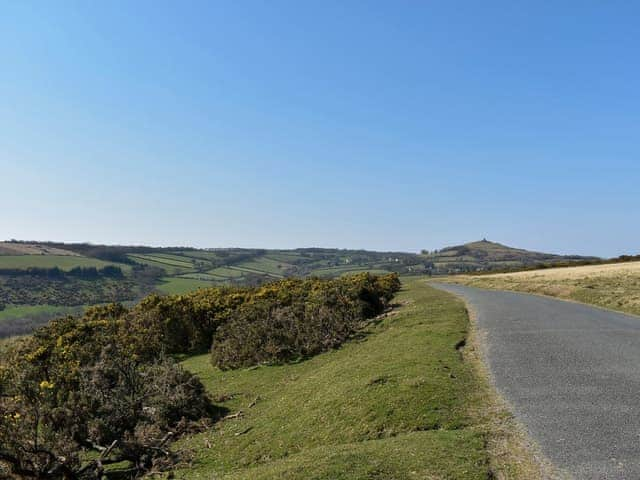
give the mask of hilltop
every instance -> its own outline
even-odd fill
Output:
[[[432,274],[448,274],[464,272],[483,271],[509,270],[550,264],[550,265],[567,263],[595,261],[599,258],[574,255],[561,255],[531,251],[512,247],[484,239],[460,245],[448,247],[430,252],[424,250],[421,255],[432,263]]]

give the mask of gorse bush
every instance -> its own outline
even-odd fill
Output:
[[[49,333],[60,334],[53,338],[43,333],[21,342],[8,354],[7,363],[0,370],[0,463],[6,466],[7,474],[19,478],[50,478],[81,479],[123,475],[134,476],[163,468],[173,463],[173,456],[165,450],[166,444],[175,436],[187,430],[194,421],[213,416],[214,411],[199,380],[166,357],[160,356],[152,361],[139,361],[110,336],[116,330],[102,321],[73,325],[74,321],[68,319],[55,325]],[[105,471],[106,466],[123,462],[125,471]]]
[[[270,284],[260,288],[232,314],[231,320],[222,325],[215,333],[211,352],[213,364],[224,369],[241,367],[261,363],[279,363],[308,357],[339,346],[353,335],[362,325],[363,321],[376,315],[383,311],[401,286],[396,274],[378,277],[365,273],[335,280],[287,280]]]
[[[304,279],[284,280],[254,288],[214,288],[176,296],[149,296],[130,310],[117,303],[90,308],[82,316],[57,319],[10,347],[0,360],[0,477],[66,479],[81,479],[123,476],[133,477],[169,467],[176,459],[165,447],[172,439],[207,419],[215,419],[218,412],[211,404],[200,381],[175,363],[168,355],[201,352],[211,347],[213,362],[221,368],[233,368],[261,363],[279,363],[305,358],[338,346],[351,337],[367,319],[385,310],[400,285],[397,275],[377,276],[360,274],[335,280]],[[118,463],[121,468],[106,467]]]

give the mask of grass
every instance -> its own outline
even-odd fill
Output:
[[[238,264],[237,266],[251,269],[266,273],[278,275],[282,275],[287,268],[292,266],[285,262],[280,261],[266,257],[260,257],[255,259]]]
[[[456,276],[447,278],[447,281],[485,288],[517,291],[544,295],[577,301],[628,313],[640,315],[640,262],[630,262],[613,264],[558,268],[502,274],[475,276]]]
[[[271,277],[279,278],[283,278],[283,275],[280,274],[267,272],[256,268],[250,267],[244,264],[239,264],[237,265],[231,265],[227,268],[234,270],[236,270],[241,272],[257,274],[267,275]]]
[[[465,362],[457,348],[468,335],[469,323],[464,305],[452,296],[427,286],[423,280],[409,279],[397,299],[404,306],[370,326],[366,336],[335,350],[295,364],[220,372],[210,365],[208,354],[184,360],[184,366],[197,374],[214,397],[231,412],[243,412],[239,418],[221,421],[211,430],[179,441],[178,448],[190,448],[196,455],[190,465],[177,471],[175,477],[185,479],[312,479],[316,480],[355,479],[490,479],[492,474],[491,454],[487,448],[487,412],[490,406],[489,386],[472,362]]]
[[[287,263],[294,262],[303,258],[299,253],[293,252],[285,252],[279,251],[273,252],[273,251],[268,253],[267,257],[278,262]]]
[[[236,270],[226,267],[221,267],[206,271],[206,273],[220,277],[227,278],[235,278],[240,277],[244,274],[240,271]]]
[[[315,275],[321,277],[339,276],[352,274],[362,272],[369,272],[373,274],[386,274],[390,271],[381,269],[357,266],[358,265],[344,265],[342,266],[338,266],[316,269],[311,272],[311,275]]]
[[[196,250],[198,251],[180,251],[176,252],[177,254],[194,259],[198,260],[211,261],[218,260],[221,256],[215,252],[209,251]]]
[[[6,268],[17,269],[26,269],[31,267],[44,268],[50,268],[57,267],[63,270],[68,271],[76,267],[92,267],[101,268],[110,265],[117,265],[124,271],[130,270],[130,267],[122,264],[115,264],[97,259],[70,255],[2,255],[0,258],[0,269]]]
[[[192,259],[177,255],[168,254],[160,253],[155,253],[151,254],[140,255],[151,260],[162,262],[171,265],[187,268],[193,268],[193,264]]]
[[[10,305],[0,311],[0,322],[4,320],[22,318],[36,315],[36,316],[45,314],[53,316],[77,313],[77,311],[82,309],[84,307],[70,306],[40,305]]]
[[[193,265],[186,266],[186,264],[182,265],[176,265],[170,260],[166,260],[162,258],[145,255],[129,254],[128,257],[138,263],[164,269],[166,273],[172,275],[186,273],[193,270]]]
[[[165,294],[184,294],[198,289],[199,288],[206,288],[214,286],[213,282],[203,280],[177,277],[165,277],[161,283],[155,288]]]
[[[210,281],[215,282],[223,282],[227,280],[226,278],[210,274],[211,273],[190,273],[186,274],[183,274],[179,276],[181,278],[194,279]]]

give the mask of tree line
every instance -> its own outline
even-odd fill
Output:
[[[63,279],[66,277],[73,277],[84,280],[94,280],[102,277],[118,279],[123,278],[124,275],[120,267],[113,265],[108,265],[101,268],[91,267],[75,267],[67,271],[63,270],[58,267],[45,268],[39,267],[17,268],[0,268],[0,276],[30,276],[43,277],[51,279]]]

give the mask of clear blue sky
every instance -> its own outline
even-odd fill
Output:
[[[415,251],[486,238],[521,247],[556,252],[608,255],[640,252],[640,3],[616,1],[515,2],[387,1],[234,1],[2,2],[0,15],[0,238],[41,239],[163,245],[289,247],[316,246]]]

